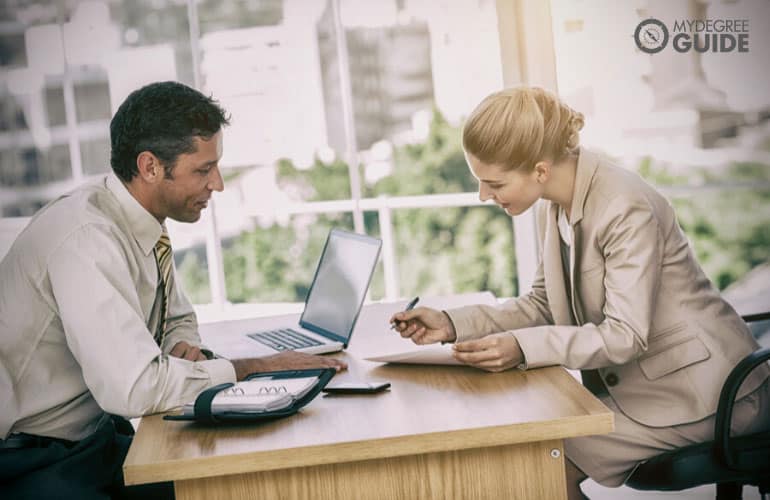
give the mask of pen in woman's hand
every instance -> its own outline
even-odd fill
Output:
[[[406,312],[411,310],[415,307],[419,300],[419,296],[417,296],[409,302],[403,312]],[[397,323],[396,322],[392,323],[390,329],[394,329],[395,328]]]

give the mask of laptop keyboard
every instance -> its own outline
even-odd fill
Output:
[[[267,346],[279,351],[291,350],[320,345],[321,342],[290,328],[258,332],[247,335],[249,337]]]

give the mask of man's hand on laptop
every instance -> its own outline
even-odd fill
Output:
[[[272,356],[260,358],[236,359],[232,361],[236,374],[237,380],[242,380],[247,376],[253,373],[283,370],[300,369],[325,368],[333,368],[338,372],[346,369],[348,364],[336,358],[306,354],[294,351],[286,351]]]

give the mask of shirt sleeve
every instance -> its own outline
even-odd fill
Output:
[[[179,283],[177,271],[175,266],[172,261],[174,277],[174,285],[171,291],[168,303],[168,314],[166,320],[166,331],[161,349],[164,354],[169,354],[175,345],[180,341],[184,341],[193,346],[201,346],[201,340],[198,330],[198,325],[196,316],[193,308],[187,297],[184,293]]]
[[[99,405],[107,412],[129,417],[164,411],[192,401],[203,389],[222,383],[235,381],[235,372],[231,362],[224,360],[193,362],[171,357],[161,353],[145,323],[134,279],[126,254],[127,242],[120,243],[124,237],[109,226],[93,224],[77,229],[51,255],[47,264],[48,276],[68,346],[81,368],[85,383]]]

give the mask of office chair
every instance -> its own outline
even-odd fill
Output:
[[[626,482],[627,486],[640,490],[677,491],[705,484],[716,484],[716,500],[741,500],[743,485],[757,486],[763,500],[770,494],[770,431],[737,437],[730,437],[730,424],[736,395],[741,384],[753,369],[770,359],[770,348],[764,348],[751,353],[738,363],[728,376],[721,390],[716,416],[714,440],[673,450],[655,457],[641,464]],[[743,316],[746,323],[770,320],[770,312]]]

